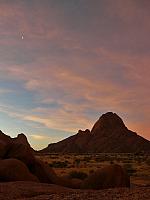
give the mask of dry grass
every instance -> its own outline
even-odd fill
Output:
[[[54,164],[54,169],[56,173],[60,176],[66,176],[72,171],[80,171],[89,174],[93,172],[107,164],[116,163],[121,165],[125,167],[130,172],[131,178],[131,183],[135,185],[135,184],[140,186],[150,185],[150,166],[148,161],[150,157],[149,155],[139,154],[107,154],[101,153],[103,154],[89,154],[85,155],[67,154],[40,154],[36,155],[37,157],[53,166],[53,164],[57,163],[56,167]],[[63,167],[63,165],[65,162],[67,166]]]

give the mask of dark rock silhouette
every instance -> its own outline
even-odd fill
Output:
[[[8,148],[8,146],[6,142],[5,141],[1,141],[0,139],[0,159],[1,159],[6,155]]]
[[[21,161],[27,165],[28,166],[32,165],[35,161],[35,157],[34,156],[33,151],[28,145],[20,143],[15,141],[16,142],[12,142],[8,151],[7,150],[7,154],[6,157],[9,158],[15,158]]]
[[[22,133],[21,134],[17,134],[19,135],[15,138],[12,138],[13,143],[17,143],[25,145],[31,148],[30,144],[29,144],[26,136]]]
[[[30,167],[30,171],[41,181],[39,182],[46,183],[55,183],[57,178],[57,176],[52,168],[50,168],[48,164],[41,161],[42,160],[35,159],[34,164],[33,163]]]
[[[82,184],[82,188],[95,189],[104,189],[118,187],[130,187],[130,180],[125,170],[120,166],[116,164],[112,164],[102,168],[91,174],[87,178]]]
[[[0,159],[0,182],[19,181],[28,181],[55,184],[67,187],[74,188],[86,188],[97,189],[94,183],[98,184],[97,188],[114,187],[127,187],[130,185],[126,182],[127,178],[124,174],[122,168],[117,168],[107,167],[93,175],[94,177],[90,176],[85,182],[75,179],[70,179],[66,177],[58,177],[53,170],[49,165],[37,159],[34,155],[34,151],[30,146],[25,135],[22,134],[17,136],[17,138],[11,138],[5,135],[4,133],[0,132],[0,142],[1,146],[0,151],[1,158]],[[89,130],[83,131],[79,131],[78,135],[80,135],[84,139],[83,135],[89,135],[91,134]],[[86,144],[84,140],[82,140],[82,144]],[[102,180],[97,182],[100,178]],[[106,183],[104,183],[105,181],[106,179]],[[103,177],[104,172],[104,179]],[[110,176],[110,178],[107,177]],[[98,179],[95,178],[98,177]]]
[[[5,142],[8,143],[11,141],[11,137],[6,135],[0,130],[0,140]]]
[[[125,126],[124,122],[123,121],[116,113],[109,112],[107,113],[102,115],[99,119],[95,124],[92,129],[91,132],[94,134],[100,131],[108,130],[119,129],[128,129]]]
[[[35,158],[34,159],[34,154],[33,150],[30,146],[25,135],[24,134],[20,134],[15,138],[11,138],[3,133],[4,132],[0,131],[0,157],[3,158],[15,158],[22,161],[23,162],[28,165],[32,164],[33,163]]]
[[[3,159],[5,160],[0,160],[0,181],[2,182],[19,181],[30,181],[39,182],[37,177],[32,174],[24,163],[16,159]]]
[[[34,154],[34,150],[33,150],[28,142],[26,137],[24,134],[20,134],[15,138],[10,138],[10,137],[6,135],[1,131],[0,134],[0,168],[1,172],[0,176],[1,180],[8,181],[16,181],[20,180],[29,181],[38,181],[46,183],[54,183],[54,178],[56,175],[54,171],[48,165],[41,161],[35,158]]]
[[[77,134],[67,138],[59,142],[50,144],[49,143],[48,147],[40,151],[42,152],[49,153],[47,152],[56,153],[102,153],[100,152],[107,153],[126,153],[139,152],[143,151],[146,152],[150,152],[150,141],[149,141],[138,135],[134,132],[129,130],[125,125],[123,121],[117,114],[110,112],[107,113],[102,115],[99,119],[94,125],[91,131],[87,130],[83,131],[79,130]]]

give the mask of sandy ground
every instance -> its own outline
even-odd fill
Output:
[[[22,200],[74,200],[149,200],[150,198],[150,187],[137,187],[129,189],[127,188],[119,188],[115,189],[97,190],[99,191],[91,190],[75,190],[62,187],[54,185],[45,184],[28,182],[11,182],[9,183],[0,183],[0,200],[15,200],[13,199]]]

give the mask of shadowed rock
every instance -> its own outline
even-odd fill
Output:
[[[30,181],[39,182],[37,177],[30,173],[30,172],[26,165],[22,162],[16,159],[6,159],[4,160],[0,160],[0,181],[4,182],[15,181]]]
[[[91,131],[93,135],[94,134],[98,134],[96,133],[99,132],[103,130],[107,130],[122,129],[128,129],[125,126],[124,122],[123,121],[116,113],[109,112],[107,113],[102,115],[99,119],[94,125]]]
[[[7,153],[6,157],[9,158],[15,158],[21,161],[27,165],[28,166],[32,165],[34,163],[35,159],[34,155],[33,150],[30,146],[25,135],[23,134],[21,134],[16,137],[18,138],[13,138],[11,141],[9,149],[7,152]]]
[[[12,138],[10,136],[6,135],[0,130],[0,140],[5,142],[8,143],[10,142]]]
[[[74,179],[70,179],[66,177],[58,177],[53,170],[49,166],[49,165],[35,158],[33,150],[30,146],[25,135],[21,134],[16,137],[18,138],[11,138],[4,135],[1,131],[0,136],[0,153],[1,157],[0,164],[0,181],[16,181],[20,180],[25,181],[35,181],[35,182],[39,181],[45,183],[50,183],[59,185],[72,188],[82,188],[99,189],[113,187],[124,187],[129,186],[130,181],[124,171],[121,167],[117,165],[113,165],[102,169],[89,176],[85,181]],[[78,132],[79,138],[72,139],[72,146],[74,141],[79,142],[78,139],[83,138],[80,141],[80,145],[88,145],[88,139],[92,133],[88,130]],[[85,138],[86,136],[86,140],[84,140]]]
[[[37,159],[35,159],[34,162],[35,163],[30,166],[30,171],[41,181],[39,182],[48,183],[55,183],[56,181],[57,176],[56,175],[53,169],[49,167],[50,166],[46,163],[44,163],[44,162]]]
[[[58,177],[58,175],[55,180],[55,184],[58,185],[59,185],[70,188],[75,189],[80,189],[81,187],[81,185],[83,181],[79,179],[75,179],[75,178],[72,179],[66,176],[62,176]]]
[[[4,141],[0,140],[0,159],[4,158],[7,152],[9,147],[8,148],[8,144]]]
[[[1,181],[9,181],[14,180],[12,181],[22,180],[27,181],[25,180],[30,180],[34,181],[40,180],[40,182],[47,183],[54,183],[56,175],[54,171],[49,167],[49,165],[35,158],[33,150],[28,142],[27,138],[24,134],[20,134],[15,138],[11,138],[3,133],[4,132],[0,132],[0,158],[4,160],[1,160],[1,175],[4,174],[1,177]],[[6,170],[5,174],[4,172],[3,174],[4,169],[7,169]],[[19,172],[20,176],[16,174]],[[10,176],[9,178],[9,174],[10,172]],[[15,167],[16,164],[16,169]],[[10,166],[10,171],[9,169]]]
[[[116,113],[109,112],[107,113],[102,115],[94,125],[91,131],[87,130],[84,131],[80,130],[79,131],[76,135],[74,135],[56,143],[49,144],[47,148],[46,148],[40,151],[42,152],[47,153],[128,153],[144,151],[145,152],[150,152],[150,141],[147,140],[138,135],[134,132],[129,130],[125,125],[123,121]]]
[[[19,135],[15,138],[12,138],[13,143],[17,143],[25,145],[31,148],[31,147],[28,141],[26,136],[22,133],[21,134],[17,134]]]
[[[89,175],[89,176],[83,183],[81,187],[85,189],[104,189],[108,188],[123,187],[130,187],[130,179],[125,170],[120,166],[115,164],[116,165],[109,165],[100,169],[93,173]]]

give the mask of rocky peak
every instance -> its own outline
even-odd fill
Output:
[[[84,130],[86,131],[80,130],[79,129],[78,134],[90,134],[91,133],[89,129]]]
[[[11,136],[5,135],[0,129],[0,140],[7,142],[9,142],[11,138],[9,137]]]
[[[98,130],[110,129],[112,130],[118,128],[126,128],[124,123],[122,119],[115,113],[111,112],[106,112],[108,113],[103,114],[95,124],[93,127],[91,132],[93,133],[94,132]]]
[[[40,152],[42,152],[48,153],[46,152],[53,153],[105,153],[116,153],[137,152],[143,151],[148,152],[150,152],[150,141],[147,140],[139,136],[135,133],[131,131],[127,128],[122,120],[116,113],[109,112],[102,115],[95,124],[91,132],[87,129],[85,131],[79,130],[77,134],[74,135],[56,143],[49,145],[49,146]]]
[[[21,134],[17,134],[19,135],[15,138],[13,138],[14,141],[18,143],[18,142],[25,145],[30,146],[28,142],[27,138],[22,132]]]

